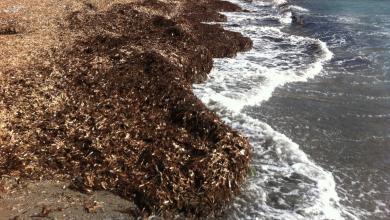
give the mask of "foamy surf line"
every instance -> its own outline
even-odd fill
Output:
[[[259,105],[270,98],[275,89],[287,83],[307,80],[319,74],[324,64],[331,59],[332,55],[325,43],[315,39],[289,35],[280,30],[286,22],[286,16],[278,14],[276,7],[270,8],[263,2],[256,4],[235,0],[230,1],[247,9],[252,13],[225,13],[228,17],[227,28],[239,32],[251,38],[254,43],[253,49],[247,53],[243,53],[232,59],[215,59],[214,68],[206,82],[194,86],[194,92],[208,107],[216,111],[225,122],[248,137],[253,147],[253,158],[250,176],[241,196],[236,199],[228,214],[229,219],[332,219],[355,218],[350,214],[340,205],[333,175],[311,161],[298,145],[282,134],[276,131],[264,122],[250,116],[249,109]],[[262,26],[258,14],[266,14],[272,17],[279,17],[280,26]],[[308,55],[306,48],[318,48]],[[285,4],[279,0],[277,4]],[[265,12],[262,10],[275,10]]]

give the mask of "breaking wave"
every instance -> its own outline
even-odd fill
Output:
[[[227,214],[227,218],[236,219],[332,219],[342,219],[347,216],[354,218],[340,204],[332,174],[315,163],[290,139],[276,131],[267,124],[251,116],[254,109],[269,99],[276,88],[292,82],[305,81],[314,77],[321,72],[323,65],[332,58],[332,54],[325,43],[319,40],[285,33],[281,29],[292,21],[283,8],[297,9],[297,6],[288,6],[286,1],[277,0],[273,1],[249,1],[232,0],[232,2],[240,5],[250,11],[249,13],[226,13],[229,22],[223,23],[226,29],[233,30],[251,38],[254,44],[253,49],[248,52],[239,54],[234,58],[215,59],[213,69],[206,82],[194,85],[193,91],[209,108],[217,112],[225,122],[248,137],[253,147],[253,155],[250,173],[242,194],[236,200]],[[301,12],[307,9],[299,8]]]

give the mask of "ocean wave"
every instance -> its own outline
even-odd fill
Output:
[[[248,137],[253,147],[253,157],[251,174],[243,190],[243,194],[236,199],[232,207],[228,212],[228,218],[253,219],[341,219],[345,217],[355,218],[340,205],[333,175],[316,164],[301,150],[297,144],[265,123],[251,116],[247,109],[259,105],[270,98],[276,88],[291,82],[306,81],[314,77],[320,73],[324,64],[332,58],[332,53],[324,42],[316,39],[292,35],[282,32],[283,22],[278,26],[264,26],[255,14],[268,14],[283,19],[276,9],[237,0],[231,2],[238,4],[251,11],[251,13],[226,13],[228,19],[225,28],[242,33],[253,40],[254,46],[251,51],[237,55],[235,58],[215,59],[213,69],[207,81],[201,84],[194,85],[193,89],[195,94],[210,108],[216,111],[225,122]],[[279,6],[287,1],[275,1]],[[266,13],[263,10],[274,10]]]

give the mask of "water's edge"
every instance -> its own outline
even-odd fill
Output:
[[[324,64],[332,58],[332,54],[324,42],[315,39],[287,34],[282,31],[283,27],[290,24],[290,10],[285,10],[287,2],[283,1],[249,3],[244,1],[232,0],[232,2],[250,11],[249,13],[225,13],[229,21],[223,24],[225,28],[239,32],[253,40],[254,44],[253,49],[234,58],[215,59],[213,69],[207,81],[201,84],[194,85],[194,92],[209,108],[213,110],[229,125],[249,138],[253,148],[253,159],[251,167],[251,175],[247,181],[247,185],[243,190],[242,196],[238,197],[227,216],[232,219],[236,218],[251,219],[255,218],[278,219],[341,219],[346,217],[355,218],[340,205],[336,189],[334,178],[330,172],[323,169],[310,159],[291,139],[276,131],[270,126],[252,116],[253,109],[269,99],[276,88],[288,83],[308,80],[320,73]],[[302,61],[292,66],[286,65],[280,58],[285,56]],[[306,56],[307,50],[312,49],[312,54]],[[290,5],[290,8],[305,9]],[[283,5],[283,12],[279,9]]]

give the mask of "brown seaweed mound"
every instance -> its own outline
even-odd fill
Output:
[[[3,71],[0,76],[0,174],[32,179],[49,178],[72,180],[73,187],[85,191],[104,189],[114,192],[126,198],[133,199],[140,208],[148,212],[162,213],[176,211],[190,215],[206,215],[225,204],[236,194],[247,172],[250,151],[247,140],[225,125],[196,98],[191,90],[191,84],[205,79],[212,66],[212,57],[233,56],[236,52],[251,48],[251,41],[239,34],[223,30],[219,25],[202,24],[203,17],[215,15],[214,20],[220,20],[224,17],[215,13],[219,9],[240,10],[230,3],[215,1],[189,1],[143,1],[126,4],[116,4],[107,10],[97,10],[92,3],[84,10],[71,12],[61,26],[59,35],[74,36],[67,47],[53,49],[50,57],[39,58],[42,62]]]

